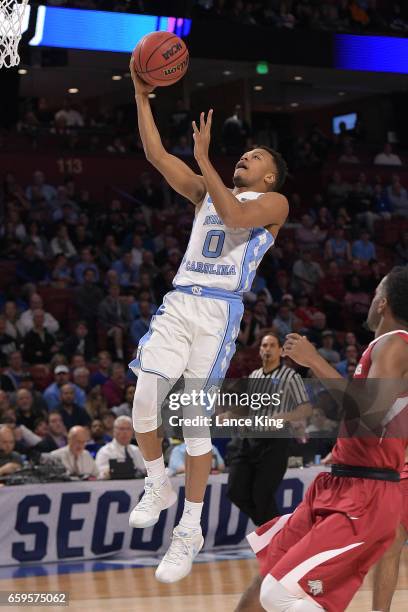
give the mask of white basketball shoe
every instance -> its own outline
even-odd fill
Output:
[[[145,478],[144,494],[140,501],[131,512],[129,518],[129,525],[134,528],[146,528],[154,525],[158,522],[161,511],[171,507],[177,500],[177,495],[171,485],[169,478],[165,476],[158,486],[154,486],[154,480],[150,478]]]
[[[195,558],[200,551],[204,543],[201,528],[195,529],[186,528],[181,525],[174,527],[172,540],[169,549],[156,570],[155,576],[158,581],[166,583],[172,583],[180,580],[186,576],[191,572],[193,562]]]

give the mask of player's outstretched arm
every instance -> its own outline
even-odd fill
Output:
[[[206,192],[206,187],[203,177],[196,174],[183,161],[167,152],[163,146],[159,133],[152,114],[148,95],[154,88],[146,84],[137,76],[132,58],[130,64],[130,69],[135,89],[135,98],[137,106],[139,131],[147,160],[161,173],[173,189],[188,199],[194,204],[200,204],[204,197]]]
[[[201,112],[199,128],[193,121],[194,154],[203,175],[207,189],[212,199],[216,211],[225,224],[230,227],[252,228],[257,227],[267,227],[276,236],[281,226],[285,223],[289,209],[286,197],[278,193],[265,193],[256,200],[252,200],[248,203],[239,201],[225,185],[210,161],[208,154],[211,135],[211,128],[213,112],[211,108],[205,120],[205,114]]]

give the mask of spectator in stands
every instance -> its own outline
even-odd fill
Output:
[[[28,371],[23,373],[19,386],[20,389],[25,389],[29,390],[33,397],[34,401],[34,410],[46,413],[48,412],[48,407],[46,401],[45,401],[41,392],[36,390],[34,386],[34,382],[32,374]]]
[[[396,154],[392,152],[392,146],[390,143],[386,143],[382,152],[377,154],[374,160],[374,164],[377,165],[401,166],[402,164],[400,157]]]
[[[45,415],[41,410],[35,409],[34,399],[30,391],[23,389],[19,389],[16,393],[16,409],[17,425],[23,425],[33,431],[36,420]]]
[[[63,107],[55,115],[55,121],[58,123],[63,120],[64,124],[68,127],[84,127],[84,119],[82,115],[78,110],[73,107],[71,100],[67,98],[64,100]]]
[[[345,359],[344,359],[335,365],[335,369],[344,377],[346,377],[348,373],[348,366],[350,363],[354,365],[357,363],[358,357],[358,351],[356,345],[347,345],[345,351]]]
[[[75,247],[70,239],[66,225],[60,225],[56,233],[56,236],[51,240],[50,247],[52,254],[55,256],[59,254],[63,254],[68,260],[73,257],[75,257],[77,253]]]
[[[146,471],[142,455],[139,449],[136,445],[130,444],[133,437],[133,430],[132,419],[128,416],[120,416],[115,419],[113,432],[114,434],[112,442],[108,443],[99,450],[96,457],[96,462],[100,479],[106,479],[110,478],[110,472],[109,461],[113,459],[120,461],[127,461],[131,463],[135,469],[145,473]]]
[[[301,322],[299,321],[291,310],[288,304],[283,301],[279,308],[276,316],[273,321],[273,327],[279,337],[281,343],[283,344],[287,335],[292,332],[297,331],[301,325]]]
[[[327,321],[325,313],[318,311],[312,316],[312,324],[310,328],[306,333],[307,337],[316,347],[320,347],[322,344],[322,335],[325,329],[326,329]]]
[[[341,309],[343,299],[346,292],[342,275],[340,274],[339,267],[336,261],[333,260],[328,263],[328,267],[326,275],[320,282],[318,286],[318,294],[322,300],[323,310],[327,313],[328,321],[330,326],[336,326],[339,322],[339,312]]]
[[[30,308],[23,313],[18,321],[17,326],[20,333],[23,338],[30,331],[34,328],[33,318],[33,314],[35,310],[43,310],[44,306],[43,301],[40,295],[36,293],[32,293],[29,302]],[[51,334],[56,334],[59,329],[59,322],[48,312],[44,312],[44,328]]]
[[[18,262],[16,268],[16,277],[21,284],[31,283],[37,284],[46,281],[48,278],[48,271],[46,265],[36,254],[36,246],[32,243],[27,243],[23,250],[23,256]]]
[[[95,348],[93,340],[89,333],[88,327],[85,321],[80,321],[76,324],[74,333],[65,340],[62,351],[70,360],[74,354],[78,354],[83,355],[86,361],[91,361],[95,354]]]
[[[14,410],[11,406],[9,395],[2,389],[0,389],[0,417],[1,419],[4,415],[9,409]]]
[[[111,285],[109,288],[109,295],[100,303],[98,310],[98,316],[100,324],[105,330],[109,337],[113,338],[116,354],[119,360],[123,360],[124,356],[124,333],[128,330],[131,320],[130,309],[129,305],[121,301],[120,296],[120,287],[117,285]]]
[[[68,445],[53,451],[50,454],[51,457],[61,462],[65,467],[69,475],[83,478],[86,477],[92,477],[97,478],[98,473],[95,462],[91,454],[85,448],[89,438],[89,434],[86,428],[79,426],[75,426],[68,432]]]
[[[296,261],[293,267],[292,280],[292,289],[295,294],[304,293],[313,294],[318,283],[322,279],[324,275],[320,265],[316,262],[312,260],[312,251],[308,248],[304,248],[302,252],[301,257],[298,261]]]
[[[381,184],[375,184],[373,194],[366,210],[357,215],[357,219],[363,222],[371,234],[374,234],[375,230],[375,221],[383,219],[386,220],[390,220],[392,215],[392,207],[386,190],[384,190]]]
[[[8,367],[2,372],[1,379],[1,388],[9,392],[16,391],[19,387],[24,375],[28,372],[23,366],[23,362],[22,355],[21,351],[12,351],[8,356]]]
[[[95,385],[89,392],[85,404],[85,408],[91,419],[101,419],[108,411],[108,405],[106,399],[102,393],[100,385]]]
[[[249,135],[249,127],[245,120],[244,120],[241,106],[237,104],[232,115],[225,120],[222,131],[223,140],[228,154],[241,154],[245,146],[246,139]]]
[[[107,401],[109,408],[122,404],[125,399],[126,379],[124,366],[120,363],[114,363],[112,366],[112,372],[111,377],[106,381],[102,387],[102,392]]]
[[[88,268],[84,271],[83,278],[84,280],[83,285],[75,289],[74,301],[80,319],[84,320],[95,336],[96,330],[96,319],[95,314],[98,310],[98,308],[104,297],[103,291],[97,286],[95,272],[93,268]]]
[[[363,230],[360,234],[360,239],[354,242],[352,248],[352,257],[359,260],[364,262],[368,262],[373,259],[376,259],[376,251],[374,243],[370,239],[370,235],[367,230]]]
[[[350,285],[348,290],[344,298],[344,304],[353,315],[354,319],[361,324],[365,321],[371,302],[371,297],[367,291],[365,291],[359,276],[355,274],[351,276],[349,281]]]
[[[397,259],[396,263],[400,265],[408,265],[408,231],[403,232],[395,248],[396,255]]]
[[[52,271],[51,276],[53,282],[52,285],[58,288],[65,288],[70,287],[73,283],[72,271],[67,259],[64,254],[59,254],[54,258],[53,263],[53,267]]]
[[[90,372],[88,368],[84,366],[78,367],[73,370],[73,383],[87,395],[90,389]]]
[[[181,135],[177,140],[174,146],[172,147],[171,152],[175,155],[179,157],[191,157],[193,154],[193,150],[186,135]]]
[[[8,426],[4,425],[0,425],[0,476],[5,476],[13,473],[21,469],[23,465],[23,461],[21,455],[15,451],[15,438],[13,430]]]
[[[346,144],[344,148],[344,152],[343,153],[338,160],[340,164],[359,164],[360,162],[359,158],[355,154],[353,146],[350,144]]]
[[[117,417],[122,416],[127,416],[132,417],[132,412],[134,395],[136,387],[132,383],[126,387],[125,394],[125,401],[121,404],[112,408],[112,411]]]
[[[325,260],[334,260],[340,267],[344,266],[351,261],[351,246],[349,241],[344,238],[345,233],[343,227],[336,227],[332,237],[328,239],[325,245]]]
[[[391,205],[393,213],[393,215],[408,218],[408,196],[407,191],[401,184],[399,176],[394,175],[391,185],[387,189],[387,195]]]
[[[171,451],[168,468],[169,475],[173,476],[185,473],[186,449],[185,441],[173,447]],[[223,472],[225,469],[224,461],[219,451],[215,445],[212,445],[212,462],[213,470],[219,472]]]
[[[0,367],[4,367],[8,364],[10,356],[17,348],[15,340],[13,337],[6,333],[6,320],[4,316],[0,314]]]
[[[97,453],[101,448],[112,440],[112,437],[106,434],[104,428],[102,420],[98,418],[92,420],[90,431],[91,433],[91,439],[87,442],[86,448],[91,454],[95,458]]]
[[[318,225],[314,221],[310,214],[304,214],[301,219],[301,226],[296,231],[296,241],[300,249],[310,248],[311,249],[317,249],[321,243],[326,239],[327,232],[321,231]]]
[[[113,438],[114,420],[115,422],[116,417],[114,413],[110,410],[107,411],[107,412],[103,414],[102,419],[103,424],[106,434],[107,434]]]
[[[33,430],[34,434],[39,437],[40,437],[42,441],[48,434],[48,420],[46,417],[42,416],[35,420]]]
[[[6,333],[15,339],[15,340],[20,341],[20,333],[18,329],[17,324],[19,317],[19,312],[15,301],[9,300],[4,303],[3,313],[2,313],[5,318],[6,322]]]
[[[43,260],[48,255],[49,247],[47,239],[45,237],[40,231],[38,223],[33,221],[28,225],[27,232],[27,240],[35,245],[35,252],[36,256]]]
[[[109,351],[100,351],[98,354],[98,366],[96,371],[91,374],[91,380],[90,378],[91,387],[98,385],[103,385],[110,377],[112,364],[112,360]]]
[[[61,415],[59,411],[53,410],[48,414],[48,432],[43,438],[35,447],[35,449],[42,453],[49,453],[59,448],[65,447],[67,443],[67,432]]]
[[[334,340],[335,340],[333,332],[330,330],[326,330],[321,333],[322,347],[318,349],[319,354],[328,362],[333,365],[340,362],[340,356],[338,352],[334,348]]]
[[[95,259],[91,247],[84,247],[81,251],[81,258],[79,262],[75,265],[74,270],[74,277],[77,285],[83,285],[85,282],[84,274],[86,270],[92,269],[94,273],[94,282],[98,283],[100,279],[99,267],[95,263]]]
[[[314,306],[312,304],[311,298],[309,294],[305,292],[299,294],[297,301],[297,307],[294,311],[294,315],[298,318],[301,324],[301,328],[307,328],[311,326],[313,314],[319,310]]]
[[[328,418],[322,406],[314,406],[312,410],[312,414],[310,418],[310,424],[306,427],[305,432],[308,434],[319,434],[321,435],[325,433],[332,435],[338,430],[338,423]]]
[[[49,203],[56,197],[56,191],[54,187],[46,183],[45,175],[42,171],[38,170],[33,173],[33,181],[32,185],[28,186],[26,190],[26,195],[27,199],[32,200],[33,198],[33,191]]]
[[[123,254],[121,258],[113,263],[112,269],[116,271],[118,275],[120,287],[127,290],[136,287],[138,279],[138,269],[134,266],[131,252],[130,251]]]
[[[133,343],[137,346],[141,338],[148,332],[152,316],[151,309],[151,305],[149,301],[145,300],[139,302],[139,317],[131,324],[130,331]]]
[[[245,347],[251,347],[256,343],[256,339],[260,332],[261,328],[258,321],[254,315],[252,307],[246,304],[240,326],[240,330],[238,334],[237,341],[238,345]]]
[[[31,364],[46,364],[50,362],[53,354],[58,351],[54,336],[49,333],[45,327],[45,315],[44,311],[40,309],[33,310],[33,329],[27,333],[24,339],[24,344],[23,353],[25,361]]]
[[[347,183],[343,180],[340,172],[336,170],[333,174],[332,179],[328,186],[327,191],[328,196],[333,205],[337,205],[343,203],[347,199],[348,195],[351,190],[351,185]]]
[[[75,403],[75,391],[72,384],[69,383],[62,386],[60,402],[56,407],[56,408],[61,414],[65,427],[69,431],[71,427],[78,425],[89,426],[91,421],[91,420],[86,410]]]
[[[49,411],[51,410],[60,404],[62,387],[68,384],[70,379],[70,373],[68,367],[65,365],[57,365],[54,370],[54,383],[50,384],[45,390],[43,394],[44,398],[47,403]],[[74,392],[75,403],[82,407],[85,405],[86,396],[83,390],[76,385],[72,385]]]

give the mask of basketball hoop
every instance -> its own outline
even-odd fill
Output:
[[[26,10],[29,0],[0,0],[0,67],[10,68],[18,65],[20,61],[18,50],[18,46],[22,36],[22,27],[24,19],[26,15]]]

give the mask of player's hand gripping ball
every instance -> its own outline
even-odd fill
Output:
[[[133,52],[134,67],[139,78],[149,85],[154,87],[161,86],[168,86],[173,84],[180,80],[185,74],[187,70],[189,61],[189,53],[184,41],[174,34],[167,32],[155,32],[147,35],[142,38],[135,48]]]

